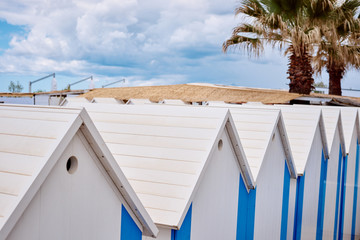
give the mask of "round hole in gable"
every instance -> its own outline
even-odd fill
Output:
[[[221,138],[218,143],[218,149],[219,151],[222,150],[223,144],[223,142]]]
[[[73,156],[69,158],[66,163],[66,169],[68,173],[73,174],[77,169],[78,165],[78,161],[76,157]]]

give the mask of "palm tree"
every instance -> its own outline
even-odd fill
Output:
[[[360,14],[356,18],[357,13],[360,9],[360,4],[359,0],[347,0],[337,6],[332,13],[332,18],[323,23],[322,32],[322,41],[318,48],[316,56],[314,58],[314,68],[317,74],[321,74],[322,69],[325,67],[329,75],[329,94],[341,95],[341,81],[347,69],[351,67],[360,68]]]
[[[270,44],[274,47],[277,46],[281,49],[287,47],[285,54],[289,55],[288,79],[290,80],[289,87],[289,91],[304,94],[309,94],[313,88],[314,81],[312,77],[313,71],[311,64],[311,56],[314,44],[318,44],[321,40],[320,28],[318,24],[321,20],[327,17],[327,13],[333,9],[333,5],[331,0],[243,0],[241,6],[237,8],[235,14],[245,16],[249,19],[249,23],[242,23],[232,31],[232,35],[223,45],[223,51],[227,52],[230,47],[242,47],[251,55],[259,56],[263,52],[265,44]]]

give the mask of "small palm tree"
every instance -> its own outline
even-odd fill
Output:
[[[356,17],[357,13],[360,9],[360,4],[359,0],[346,0],[340,4],[338,4],[332,13],[332,18],[323,23],[322,32],[322,41],[318,48],[316,56],[314,58],[314,68],[317,74],[321,74],[322,69],[325,67],[329,75],[329,94],[341,95],[341,81],[347,69],[351,67],[360,68],[360,15]]]
[[[245,16],[249,19],[249,23],[242,23],[234,29],[231,36],[223,45],[223,51],[227,52],[230,47],[242,47],[252,55],[258,56],[263,52],[265,44],[271,44],[273,47],[278,46],[281,50],[286,46],[285,54],[289,55],[289,60],[288,77],[290,81],[289,86],[289,91],[304,94],[309,94],[313,88],[313,70],[311,64],[311,55],[313,51],[313,46],[321,42],[321,32],[318,23],[328,16],[326,15],[333,7],[331,0],[243,0],[241,6],[237,8],[235,14]]]

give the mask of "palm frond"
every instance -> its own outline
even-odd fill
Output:
[[[244,0],[241,5],[237,8],[235,10],[235,15],[244,14],[250,17],[258,18],[259,17],[263,16],[266,12],[261,3],[257,0]]]
[[[258,57],[263,50],[264,50],[262,41],[258,38],[254,38],[241,36],[233,35],[228,40],[223,43],[223,52],[228,52],[229,48],[238,48],[245,50],[250,55],[248,56],[253,56]]]

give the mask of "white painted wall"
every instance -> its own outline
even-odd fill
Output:
[[[349,153],[347,161],[347,169],[346,182],[345,203],[343,231],[343,239],[351,239],[352,217],[354,189],[355,174],[356,160],[356,144],[357,138],[356,131],[354,131],[352,136],[351,141],[349,148]]]
[[[4,102],[4,104],[21,104],[34,105],[34,99],[31,97],[4,97],[0,96],[0,102]]]
[[[223,146],[220,151],[217,147],[209,161],[203,177],[193,199],[192,204],[191,233],[191,239],[205,239],[209,240],[228,239],[236,239],[237,221],[238,198],[240,171],[237,161],[232,148],[228,134],[225,130],[221,135]],[[159,233],[156,240],[171,240],[171,230],[166,228],[159,227]],[[153,238],[143,236],[142,240],[150,240],[155,238]]]
[[[39,94],[35,96],[35,104],[33,105],[49,105],[49,95],[47,94]]]
[[[318,206],[319,188],[320,174],[322,154],[322,143],[320,133],[319,126],[317,126],[308,159],[307,163],[305,167],[305,174],[303,206],[302,221],[301,239],[308,240],[316,238],[317,216]]]
[[[278,129],[276,129],[274,138],[270,142],[259,172],[258,178],[256,180],[256,197],[255,216],[254,235],[254,239],[280,239],[281,227],[282,207],[285,159],[286,159],[282,145],[280,135]]]
[[[339,159],[340,143],[340,136],[338,128],[335,132],[334,138],[332,142],[332,146],[330,146],[330,153],[328,161],[327,177],[326,184],[325,202],[324,213],[323,236],[324,239],[332,239],[334,232],[334,228],[335,214],[336,204],[337,184]],[[345,149],[342,150],[345,151]]]
[[[148,237],[143,235],[142,238],[142,240],[155,240],[153,239],[160,240],[171,240],[171,229],[167,228],[159,227],[158,225],[159,232],[156,238]]]
[[[120,240],[121,218],[121,200],[111,184],[107,180],[92,156],[85,147],[78,132],[58,161],[41,187],[8,237],[9,240],[27,239],[46,240],[50,239],[54,240],[79,239],[113,239]],[[75,156],[78,160],[78,168],[73,174],[69,174],[66,169],[66,162],[70,156]]]
[[[237,161],[230,144],[230,140],[226,131],[224,131],[221,136],[223,142],[223,146],[221,150],[217,149],[214,151],[200,184],[193,201],[192,209],[191,240],[201,239],[213,240],[224,239],[236,239],[237,220],[238,198],[240,171]]]

